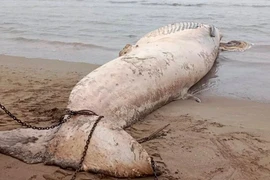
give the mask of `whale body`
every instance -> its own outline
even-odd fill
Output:
[[[197,82],[207,74],[213,65],[218,55],[221,36],[218,29],[213,26],[205,24],[187,22],[171,24],[153,31],[143,37],[125,53],[119,57],[103,65],[90,73],[77,83],[71,92],[67,108],[74,111],[85,110],[90,110],[105,117],[98,124],[92,136],[82,168],[85,171],[102,173],[116,177],[139,177],[153,174],[149,155],[139,143],[123,129],[126,128],[155,110],[177,99],[184,99],[188,95],[188,90]],[[68,121],[57,128],[50,130],[17,129],[0,132],[0,152],[7,154],[28,163],[38,163],[53,164],[65,168],[77,168],[89,133],[98,117],[94,115],[89,116],[83,115],[72,116]]]

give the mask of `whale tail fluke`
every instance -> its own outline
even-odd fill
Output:
[[[105,116],[97,125],[90,139],[90,143],[87,147],[87,152],[81,168],[85,171],[89,171],[97,173],[101,173],[116,177],[134,177],[152,175],[153,171],[151,164],[151,159],[146,151],[135,139],[124,130],[122,128],[116,127],[112,124],[108,123],[108,119]],[[45,164],[56,164],[64,168],[78,168],[80,160],[85,149],[87,140],[95,122],[99,116],[85,116],[81,115],[81,116],[72,117],[68,122],[64,123],[54,137],[48,144],[45,160]]]
[[[46,150],[46,146],[47,144],[52,138],[56,129],[52,130],[43,130],[23,129],[13,129],[15,130],[4,131],[0,131],[0,153],[6,154],[30,164],[43,162],[44,155]]]

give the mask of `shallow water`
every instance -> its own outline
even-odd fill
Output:
[[[176,0],[141,0],[137,1],[129,0],[67,0],[63,1],[57,0],[2,0],[0,4],[0,54],[34,57],[72,61],[80,61],[98,64],[102,64],[118,56],[118,52],[128,43],[133,43],[146,33],[159,27],[173,22],[190,21],[200,22],[213,24],[221,30],[225,41],[232,40],[244,40],[254,44],[253,48],[245,52],[221,52],[215,77],[207,82],[209,89],[206,93],[270,102],[270,83],[270,0],[249,0],[231,1],[211,0],[207,1],[191,0],[185,0],[180,2]]]

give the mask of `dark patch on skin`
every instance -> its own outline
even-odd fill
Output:
[[[184,63],[182,67],[184,70],[193,70],[194,68],[194,64],[186,63]]]
[[[210,37],[215,37],[216,32],[215,31],[215,27],[212,25],[210,25]]]
[[[126,44],[126,45],[119,53],[119,57],[124,55],[128,53],[132,50],[132,45],[130,44]],[[138,47],[138,45],[135,46]]]
[[[132,60],[137,59],[135,60],[142,61],[147,60],[155,57],[151,57],[147,58],[149,57],[145,58],[133,57],[127,57],[125,58],[121,59],[125,61],[126,60],[130,60],[128,59]]]
[[[165,56],[166,59],[165,60],[167,66],[170,66],[171,61],[176,61],[174,59],[174,55],[172,53],[168,52],[162,52]]]
[[[34,143],[38,140],[38,138],[33,136],[31,137],[29,137],[22,139],[21,143],[23,144]]]
[[[135,148],[134,148],[132,143],[131,150],[133,153],[134,151]]]
[[[134,152],[135,148],[133,142],[130,149],[131,151],[134,155],[134,159],[136,162],[136,153]]]
[[[206,69],[211,69],[211,68],[213,64],[214,63],[212,59],[214,59],[211,57],[217,56],[217,52],[219,51],[216,51],[216,48],[212,53],[208,54],[209,53],[203,52],[203,51],[198,54],[198,56],[202,57],[204,60],[205,66],[208,68]]]
[[[148,74],[151,73],[151,74],[155,74],[162,75],[162,72],[154,70],[149,67],[144,67],[140,64],[144,63],[142,61],[150,60],[155,61],[156,59],[156,57],[148,56],[150,57],[143,58],[131,56],[127,55],[128,56],[122,56],[124,57],[120,60],[124,61],[129,64],[133,66],[129,66],[129,68],[133,73],[134,74],[138,73],[138,75],[143,75],[143,74],[148,72]]]

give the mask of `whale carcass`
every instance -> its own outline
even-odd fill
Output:
[[[172,23],[149,33],[143,37],[134,45],[130,51],[96,69],[79,81],[70,94],[67,108],[74,111],[85,110],[91,110],[104,117],[98,124],[92,136],[82,168],[86,171],[96,172],[118,177],[131,177],[144,176],[153,174],[149,155],[138,142],[129,135],[124,129],[158,108],[176,99],[180,99],[189,96],[188,89],[206,75],[213,65],[219,51],[220,36],[219,31],[216,27],[207,24],[193,23]],[[71,117],[68,121],[57,128],[50,130],[18,129],[0,132],[0,152],[17,158],[27,163],[39,163],[52,164],[66,168],[77,168],[89,133],[98,117],[94,115],[79,115]]]

